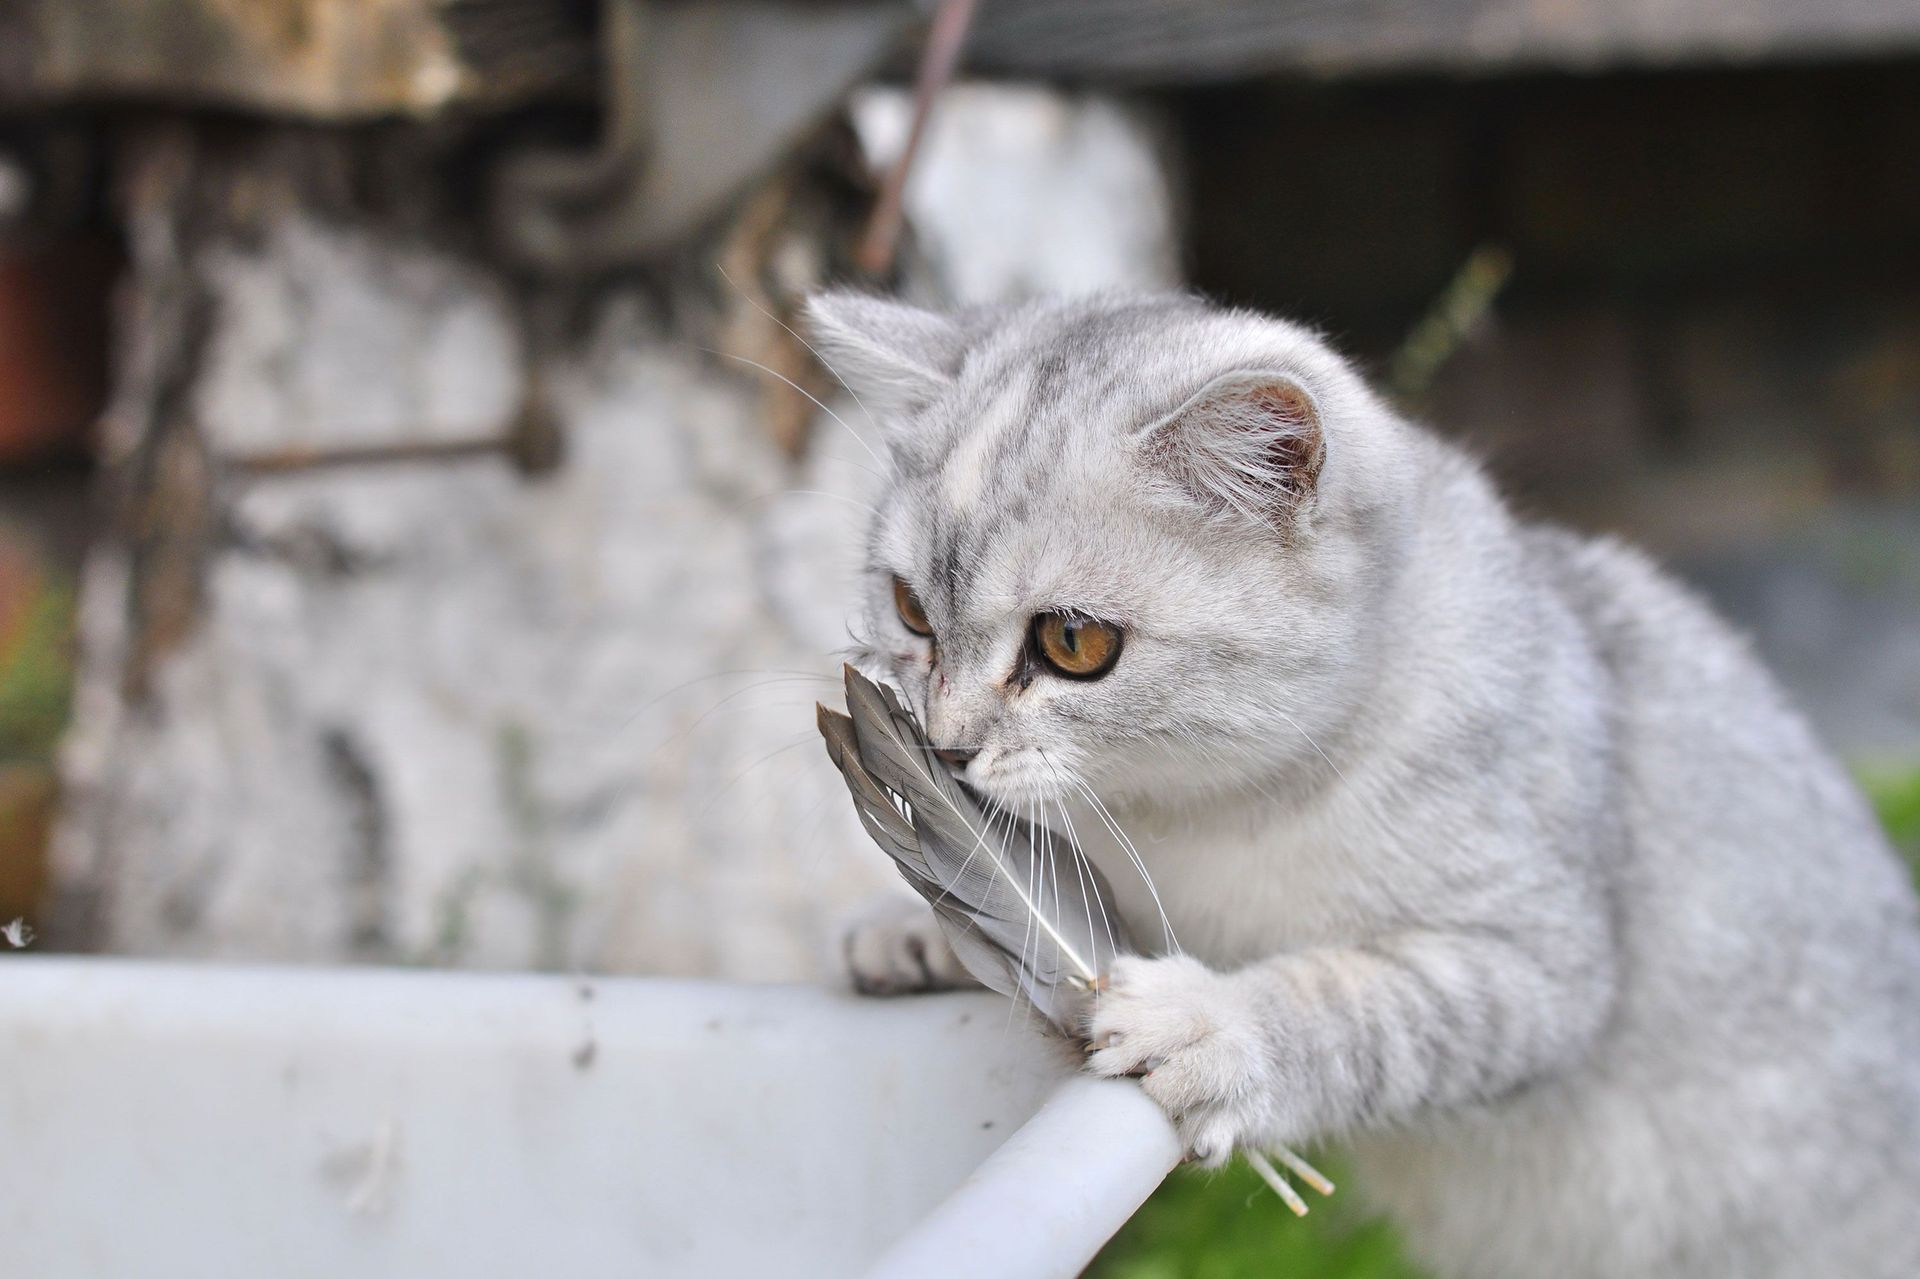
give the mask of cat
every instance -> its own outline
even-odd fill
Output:
[[[1108,296],[945,314],[842,291],[810,303],[814,339],[882,431],[891,466],[868,537],[857,664],[898,686],[968,787],[1007,810],[1075,830],[1153,955],[1120,960],[1087,1025],[1092,1073],[1140,1076],[1196,1158],[1216,1164],[1237,1149],[1345,1141],[1366,1195],[1397,1222],[1414,1256],[1442,1277],[1582,1279],[1920,1275],[1920,927],[1911,885],[1861,797],[1739,638],[1692,596],[1629,548],[1516,519],[1467,455],[1398,414],[1317,336],[1296,325],[1179,296]],[[867,920],[847,938],[856,983],[878,992],[955,985],[964,978],[926,911]]]

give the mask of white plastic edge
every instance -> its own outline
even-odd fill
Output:
[[[1175,1130],[1161,1109],[1132,1081],[1076,1077],[1068,1081],[946,1200],[886,1252],[867,1273],[867,1279],[1072,1279],[1180,1161],[1181,1149]]]

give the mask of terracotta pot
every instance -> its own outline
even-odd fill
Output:
[[[107,384],[108,296],[117,261],[109,248],[94,238],[65,237],[32,244],[0,245],[0,465],[14,465],[83,453],[104,400]]]

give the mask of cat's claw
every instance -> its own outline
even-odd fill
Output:
[[[1087,1029],[1092,1048],[1086,1067],[1097,1076],[1140,1078],[1142,1088],[1173,1117],[1190,1156],[1214,1167],[1222,1163],[1262,1125],[1272,1094],[1256,1029],[1258,1021],[1231,975],[1218,974],[1188,956],[1153,959],[1130,957],[1115,962],[1110,985],[1090,1014]]]

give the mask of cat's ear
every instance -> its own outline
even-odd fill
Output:
[[[930,401],[948,385],[957,372],[966,344],[967,333],[949,317],[904,303],[850,291],[832,291],[811,296],[806,306],[806,324],[824,362],[870,410],[905,416]]]
[[[1171,413],[1147,425],[1139,434],[1140,449],[1148,464],[1170,480],[1181,495],[1214,513],[1234,515],[1275,527],[1301,514],[1314,498],[1326,450],[1317,404],[1303,385],[1283,375],[1254,371],[1236,373],[1216,379]]]

